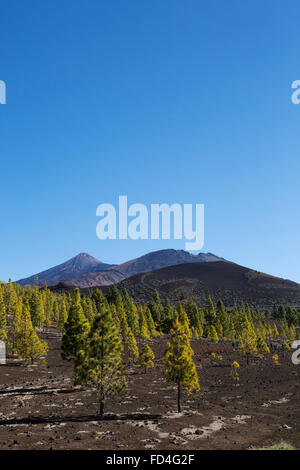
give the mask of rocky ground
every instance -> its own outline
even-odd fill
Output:
[[[279,352],[279,365],[274,365],[271,356],[262,359],[252,358],[248,367],[244,357],[238,352],[233,351],[230,344],[215,345],[202,341],[193,341],[195,360],[200,379],[201,391],[183,398],[183,413],[176,413],[176,390],[168,386],[163,376],[161,360],[166,340],[155,341],[152,346],[157,358],[156,367],[145,375],[133,367],[127,367],[127,376],[130,389],[127,396],[111,399],[107,402],[106,415],[101,421],[97,415],[98,408],[95,392],[72,387],[72,367],[60,359],[60,339],[53,328],[43,335],[50,347],[47,365],[37,365],[27,366],[10,357],[6,366],[0,366],[0,449],[100,449],[113,450],[146,449],[160,450],[199,449],[247,449],[255,447],[265,447],[284,441],[300,449],[299,366],[292,365],[290,352]],[[241,364],[239,387],[234,387],[230,373],[230,365],[235,359]],[[211,355],[212,350],[222,355],[222,359],[214,359]]]

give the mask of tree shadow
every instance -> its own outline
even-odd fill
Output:
[[[45,395],[50,394],[50,395],[54,392],[58,394],[64,394],[73,393],[79,390],[69,389],[64,389],[48,388],[45,386],[41,386],[43,387],[33,388],[29,388],[11,389],[7,390],[7,389],[0,390],[0,395],[14,394],[23,395],[29,393],[27,394],[32,394]]]
[[[24,362],[18,361],[10,361],[8,357],[6,360],[6,364],[1,364],[0,367],[17,367],[24,366]]]
[[[104,416],[96,415],[67,416],[65,417],[52,416],[48,417],[36,417],[30,416],[22,418],[4,419],[0,420],[0,426],[19,425],[30,424],[57,424],[70,422],[71,423],[79,423],[95,421],[130,421],[128,420],[139,421],[152,420],[162,418],[162,415],[156,414],[152,414],[133,413],[129,414],[123,414],[119,415],[111,414],[105,414]]]

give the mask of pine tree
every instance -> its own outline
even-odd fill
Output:
[[[44,302],[45,308],[45,325],[43,326],[50,326],[51,324],[52,315],[53,309],[54,296],[48,288],[45,292],[45,304]]]
[[[126,288],[123,288],[121,292],[122,300],[124,305],[125,311],[128,311],[130,308],[130,301],[131,301],[130,297]]]
[[[139,324],[139,318],[137,312],[137,308],[133,301],[130,297],[126,289],[123,289],[121,295],[124,308],[128,325],[134,334],[138,334]]]
[[[200,318],[200,313],[197,313],[196,319],[195,319],[193,328],[193,332],[194,336],[198,339],[202,338],[204,330],[203,332],[203,329],[202,324]]]
[[[82,306],[84,314],[88,321],[89,321],[90,325],[93,323],[93,318],[94,320],[95,314],[94,305],[92,299],[88,298],[84,298],[82,302]]]
[[[216,319],[217,319],[215,306],[211,296],[208,296],[207,301],[207,305],[205,310],[205,314],[206,328],[205,327],[206,336],[211,326],[216,326]]]
[[[240,312],[236,302],[234,302],[233,308],[231,313],[231,317],[235,327],[235,336],[238,337],[242,329],[243,325],[244,319]]]
[[[6,313],[6,309],[4,301],[2,291],[2,287],[0,282],[0,340],[5,341],[7,341],[7,324]]]
[[[67,322],[68,316],[66,305],[64,300],[63,300],[60,307],[59,312],[58,324],[57,326],[60,333],[64,332],[65,323]]]
[[[178,412],[181,412],[181,391],[186,390],[189,394],[194,390],[200,390],[196,368],[192,358],[194,353],[190,345],[189,339],[183,326],[179,322],[177,317],[173,324],[173,328],[171,331],[171,335],[170,342],[168,342],[164,358],[164,362],[166,369],[166,376],[169,384],[174,383],[177,387],[177,398]]]
[[[273,325],[273,337],[276,338],[279,336],[279,333],[275,322]]]
[[[231,322],[230,334],[230,338],[233,342],[236,339],[237,335],[234,322]]]
[[[178,319],[181,325],[183,326],[188,337],[189,338],[193,337],[192,336],[192,332],[189,325],[189,320],[188,316],[181,303],[182,302],[179,302],[177,307],[178,315]]]
[[[279,365],[279,356],[276,354],[275,354],[272,356],[273,362],[275,365]]]
[[[128,326],[127,332],[124,339],[124,346],[128,354],[129,362],[132,362],[138,360],[139,356],[139,352],[136,340],[132,331]]]
[[[90,328],[89,324],[84,314],[82,309],[79,289],[75,289],[72,300],[71,306],[68,315],[67,321],[64,326],[64,334],[62,340],[62,347],[61,345],[62,353],[62,358],[65,360],[72,361],[76,360],[77,356],[79,350],[81,350],[85,342],[87,334]]]
[[[243,328],[239,337],[239,349],[241,349],[247,357],[247,364],[249,364],[249,357],[251,354],[255,354],[257,350],[257,337],[254,329],[252,324],[247,317],[246,315],[244,319],[244,324]]]
[[[177,313],[175,308],[171,305],[169,299],[167,299],[163,307],[163,311],[162,318],[160,322],[160,330],[163,332],[167,333],[171,330],[174,319]]]
[[[15,310],[19,301],[19,299],[17,295],[15,286],[10,280],[6,298],[6,306],[7,316],[12,317],[14,316]]]
[[[95,306],[95,313],[101,314],[99,313],[101,313],[103,309],[107,307],[107,301],[102,292],[100,289],[96,289],[92,294],[91,299],[94,302]]]
[[[41,296],[39,291],[35,287],[32,291],[30,300],[29,301],[30,312],[32,323],[34,327],[41,327],[45,322],[45,314],[44,307],[42,301],[42,296]]]
[[[147,322],[145,315],[143,311],[140,312],[139,321],[139,334],[140,338],[147,339],[145,340],[150,340],[151,338],[148,327]]]
[[[131,329],[136,336],[139,332],[139,317],[137,312],[137,308],[132,299],[129,299],[128,306],[127,308],[125,307],[127,318],[128,325]]]
[[[110,311],[112,315],[113,319],[118,331],[122,330],[121,329],[120,323],[120,319],[117,312],[116,306],[113,304],[109,304],[109,306],[107,307]]]
[[[156,329],[155,325],[150,309],[146,306],[144,310],[145,311],[145,315],[149,332],[151,337],[156,337],[160,335],[160,334]]]
[[[154,360],[155,356],[152,350],[148,344],[145,344],[140,353],[139,362],[139,366],[144,369],[145,374],[146,373],[149,367],[154,367]]]
[[[15,342],[15,348],[18,355],[21,359],[28,361],[32,363],[37,359],[47,355],[48,347],[46,343],[39,340],[38,336],[33,327],[28,307],[25,305],[23,309],[22,317],[22,321],[18,330]]]
[[[118,320],[117,324],[119,325],[119,331],[122,337],[123,341],[124,342],[129,329],[127,318],[122,300],[121,300],[118,305],[117,308],[117,314]]]
[[[96,316],[88,336],[87,345],[85,349],[78,352],[77,359],[75,363],[75,383],[85,385],[89,385],[96,389],[99,406],[100,416],[103,416],[105,403],[109,395],[120,395],[127,388],[127,384],[121,358],[122,345],[113,319],[108,308],[100,314]]]
[[[164,308],[161,302],[161,300],[158,292],[155,288],[155,290],[153,293],[152,298],[148,306],[151,312],[152,317],[154,321],[157,325],[160,325],[161,321],[163,320]]]
[[[296,327],[293,325],[291,325],[289,329],[289,334],[288,338],[291,342],[295,340],[297,335],[296,331]]]
[[[278,308],[278,317],[281,319],[286,319],[286,311],[284,306],[282,305],[281,304]]]
[[[217,303],[217,317],[219,320],[222,326],[222,333],[224,337],[230,337],[231,329],[231,316],[227,313],[226,309],[221,299]]]
[[[107,294],[106,296],[109,303],[114,303],[117,308],[119,304],[122,300],[122,297],[116,286],[117,285],[113,285],[113,288],[108,290]]]
[[[52,317],[53,321],[58,322],[59,314],[59,308],[57,298],[55,298],[53,302]]]
[[[185,310],[187,314],[189,321],[189,325],[192,331],[194,337],[198,339],[202,337],[203,335],[203,328],[201,320],[201,316],[196,304],[192,299],[189,299],[187,303],[185,305]]]
[[[236,386],[240,379],[239,373],[238,372],[238,368],[239,370],[240,366],[238,362],[234,361],[231,365],[230,375],[233,379],[235,387]]]
[[[257,350],[262,353],[270,353],[270,350],[266,343],[262,337],[263,336],[257,336],[256,347]]]
[[[223,335],[223,327],[221,322],[219,318],[217,318],[216,323],[216,324],[215,328],[219,339],[222,339]]]
[[[23,307],[22,300],[16,297],[16,303],[14,303],[14,309],[13,314],[10,315],[11,318],[8,330],[8,344],[12,352],[15,353],[16,351],[15,345],[16,343],[16,339],[22,323],[22,311]]]
[[[220,342],[219,341],[219,338],[215,327],[213,326],[215,325],[211,325],[208,330],[207,334],[207,338],[216,343]]]
[[[196,320],[199,312],[196,304],[192,299],[190,299],[186,302],[185,306],[185,310],[188,316],[190,325],[191,327],[195,327]]]
[[[281,325],[281,337],[284,339],[289,339],[289,328],[287,323],[285,319],[283,322],[282,320],[280,327]]]
[[[273,319],[277,319],[279,318],[278,309],[275,303],[273,306],[272,313],[272,317]]]

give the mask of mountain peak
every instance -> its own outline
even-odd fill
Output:
[[[125,278],[138,273],[156,270],[164,267],[187,263],[219,261],[223,259],[207,253],[192,254],[184,250],[164,249],[148,253],[138,258],[126,262],[120,265],[105,264],[92,256],[86,252],[82,252],[78,254],[64,263],[49,269],[38,274],[38,281],[40,286],[44,286],[45,280],[49,286],[57,283],[61,281],[71,281],[80,287],[85,287],[93,285],[112,284]],[[35,283],[35,276],[17,281],[22,285],[31,285]]]
[[[90,261],[94,261],[98,263],[102,263],[102,262],[88,253],[84,252],[82,252],[80,253],[71,259],[80,259]]]
[[[65,262],[61,264],[47,270],[41,272],[37,274],[38,278],[38,282],[40,286],[44,285],[45,281],[49,285],[75,277],[82,275],[88,272],[97,272],[105,270],[111,266],[100,261],[87,253],[83,252]],[[27,285],[31,285],[35,283],[35,276],[31,276],[21,280],[17,282],[23,286]]]

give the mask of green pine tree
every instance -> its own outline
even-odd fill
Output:
[[[154,367],[154,360],[155,356],[154,353],[148,344],[145,344],[142,349],[140,353],[139,362],[139,366],[144,370],[145,374],[149,368]]]
[[[62,333],[64,332],[65,324],[66,323],[68,318],[68,314],[66,306],[65,301],[63,300],[60,307],[59,312],[58,324],[57,327],[59,332]]]
[[[216,329],[214,325],[211,325],[208,330],[207,334],[207,338],[216,343],[220,342],[219,341],[219,337],[217,333]]]
[[[0,340],[5,341],[7,341],[7,326],[6,309],[4,301],[2,291],[2,287],[0,282]]]
[[[24,360],[33,363],[37,359],[44,357],[48,351],[48,347],[46,343],[39,340],[38,336],[33,327],[28,307],[25,305],[23,309],[22,317],[22,321],[19,328],[16,336],[15,345],[15,349],[19,357]]]
[[[75,289],[73,296],[72,301],[68,315],[68,318],[64,326],[64,334],[62,338],[61,353],[63,359],[74,362],[77,358],[78,353],[83,347],[85,343],[87,334],[88,334],[90,327],[89,323],[84,314],[82,309],[79,289]]]
[[[32,323],[35,328],[37,327],[41,327],[45,322],[45,313],[41,295],[40,294],[39,289],[36,288],[32,289],[31,297],[29,301],[30,312]]]
[[[131,362],[135,361],[139,359],[139,352],[136,340],[132,331],[131,328],[128,327],[126,335],[124,339],[124,345],[126,352],[127,350],[129,362]]]
[[[95,317],[92,327],[88,336],[87,347],[78,353],[75,369],[75,383],[90,386],[96,389],[99,406],[100,416],[103,416],[105,404],[108,397],[112,395],[118,395],[124,392],[127,388],[127,382],[124,373],[121,356],[122,344],[109,308]]]
[[[164,358],[164,362],[166,369],[166,375],[168,383],[177,385],[177,400],[178,412],[181,412],[181,391],[186,390],[189,394],[194,390],[199,390],[200,388],[195,364],[192,358],[194,353],[190,345],[189,339],[183,326],[179,322],[177,317],[173,324],[173,328],[171,331],[171,337],[168,343]]]
[[[140,338],[148,340],[152,339],[151,338],[150,333],[149,331],[147,322],[146,317],[143,310],[140,312],[139,321],[139,334]]]
[[[257,351],[257,336],[254,329],[253,325],[249,320],[247,316],[244,317],[243,327],[240,334],[239,339],[239,349],[241,349],[246,356],[247,358],[247,364],[249,364],[249,358],[251,354],[255,354]]]
[[[258,351],[262,353],[270,353],[270,350],[266,343],[262,337],[263,336],[257,336],[256,347],[257,351]]]

